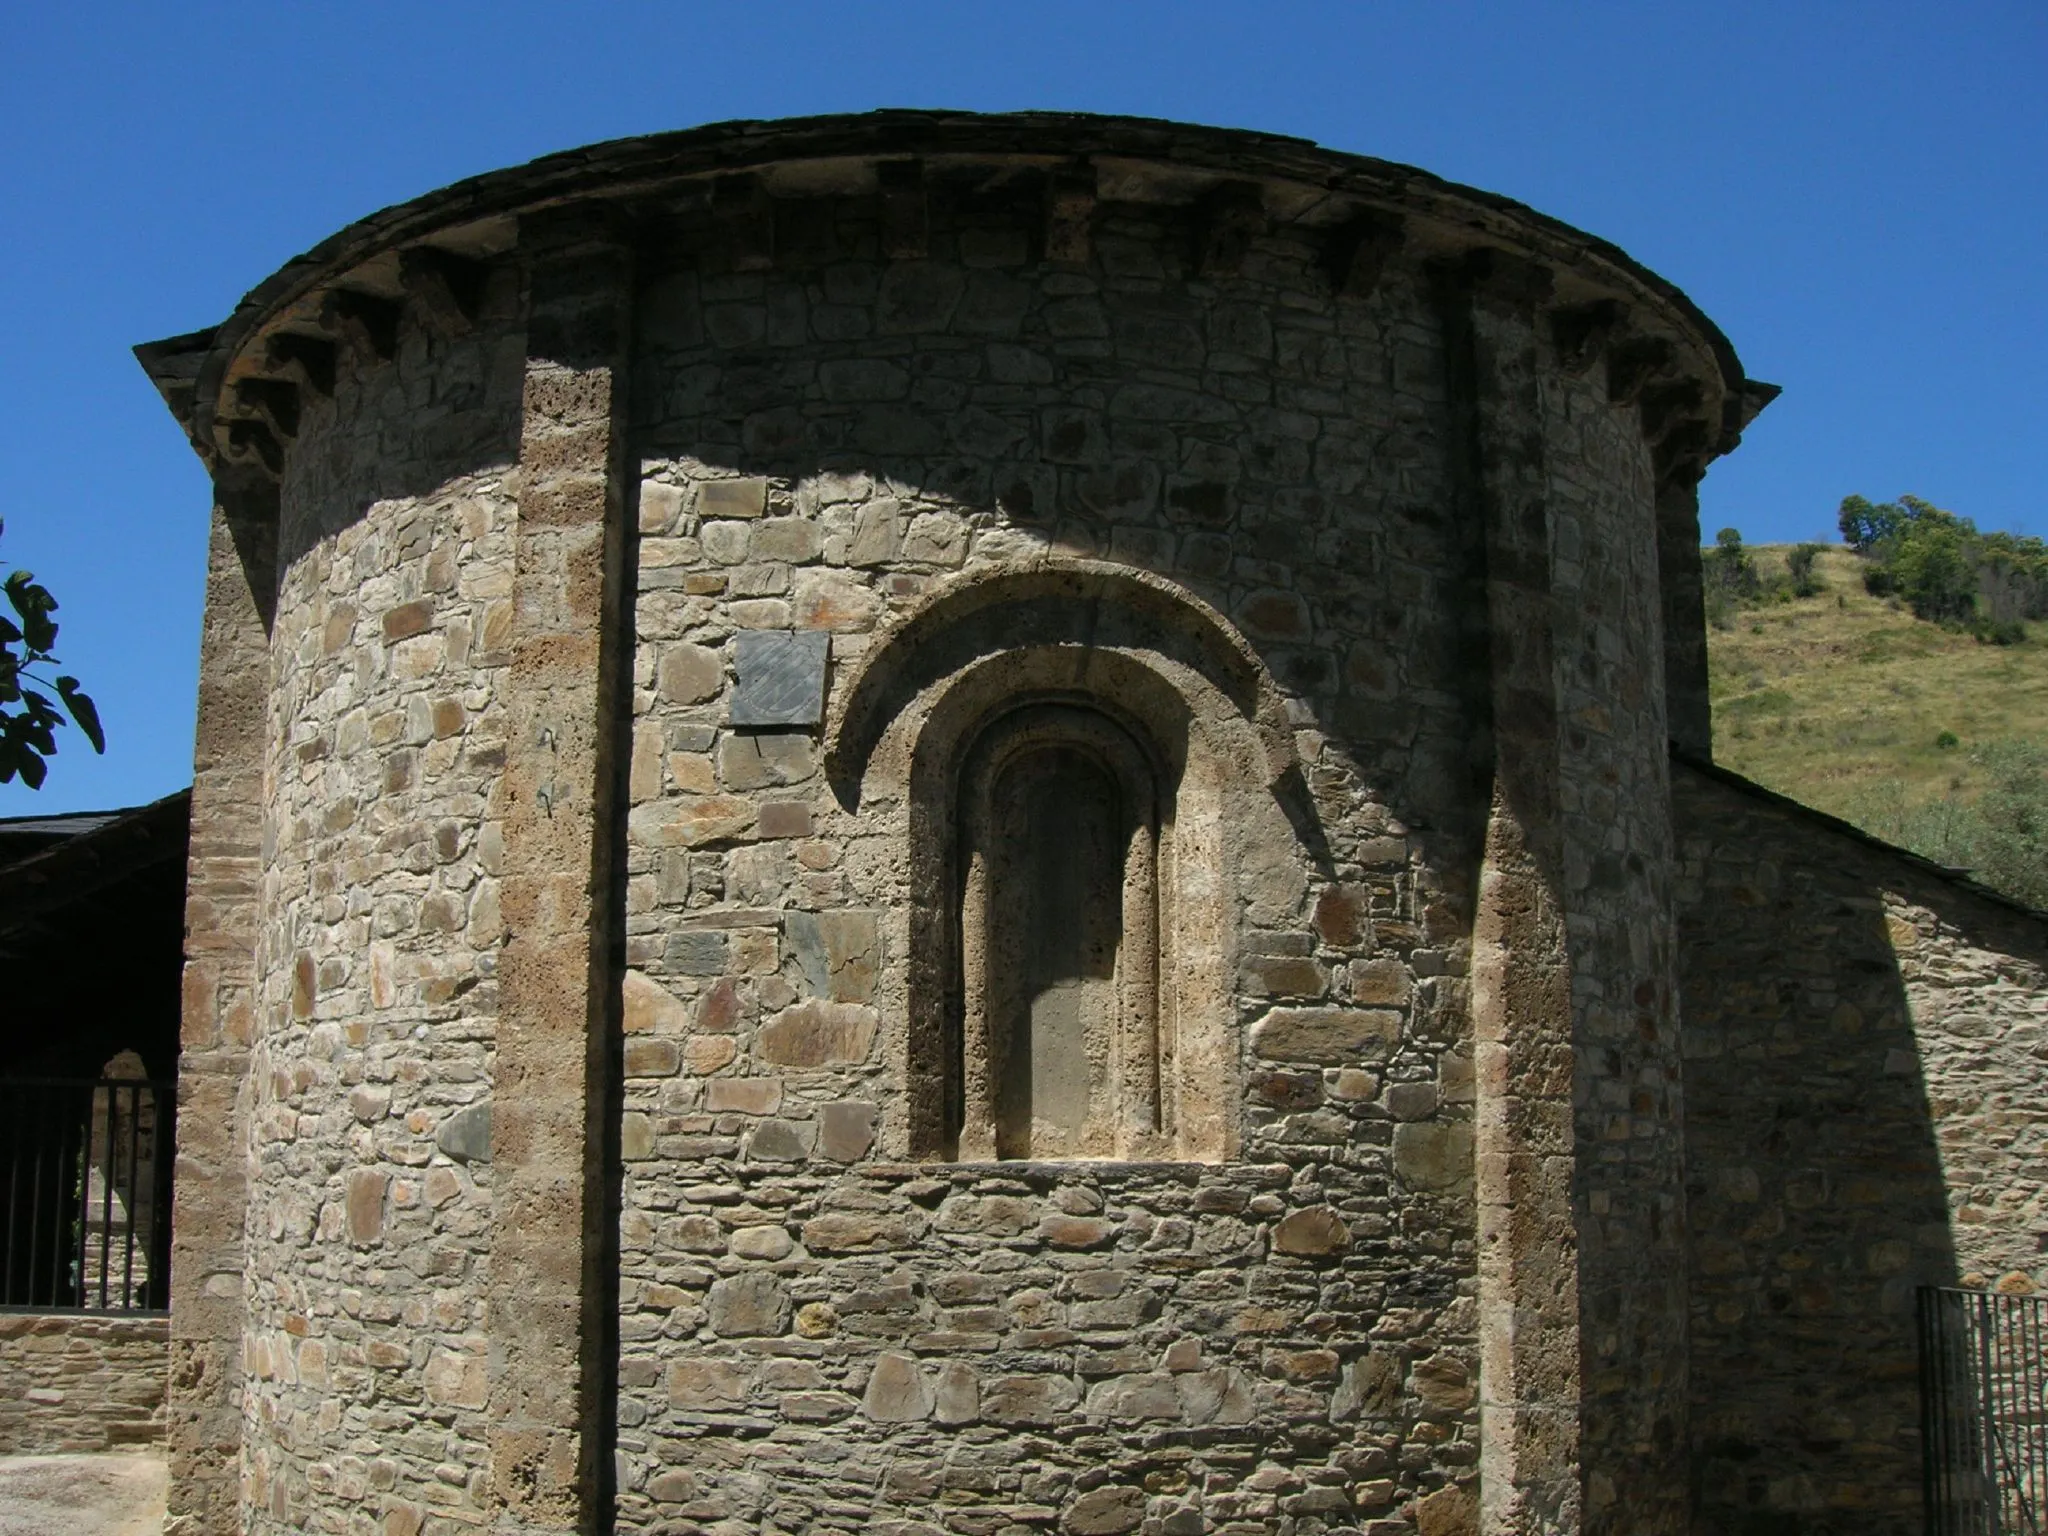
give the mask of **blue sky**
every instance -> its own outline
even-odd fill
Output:
[[[1750,373],[1787,391],[1704,485],[1706,530],[1735,524],[1752,542],[1828,535],[1841,495],[1917,493],[1993,526],[2048,535],[2040,418],[2048,402],[2048,88],[2048,9],[2037,0],[1656,3],[1132,3],[671,4],[192,4],[27,5],[10,15],[0,53],[0,328],[11,353],[0,375],[1,565],[31,565],[62,600],[63,658],[100,701],[111,744],[101,760],[70,732],[42,792],[0,785],[0,816],[140,802],[188,782],[207,495],[201,471],[127,351],[133,343],[215,323],[263,275],[344,223],[457,178],[581,143],[726,119],[912,106],[1124,112],[1276,131],[1403,162],[1514,197],[1614,241],[1683,287],[1730,334]]]

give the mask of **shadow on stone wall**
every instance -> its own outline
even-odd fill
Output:
[[[1691,1380],[1695,1521],[1698,1536],[1776,1536],[1917,1531],[1921,1507],[1915,1287],[1956,1282],[1959,1270],[1929,1082],[1930,1020],[1917,1020],[1899,955],[1913,928],[1887,909],[1941,887],[1940,878],[1740,780],[1676,762],[1672,787],[1681,870],[1679,893],[1689,1216],[1692,1249]],[[1950,888],[1951,904],[1990,905]]]

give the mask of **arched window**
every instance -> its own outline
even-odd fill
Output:
[[[1271,784],[1294,764],[1281,694],[1246,642],[1208,605],[1160,580],[1093,564],[968,577],[895,626],[867,653],[828,722],[828,773],[842,805],[901,827],[908,926],[902,1021],[884,1026],[903,1091],[884,1111],[883,1138],[912,1160],[1228,1160],[1238,1147],[1237,841],[1249,818],[1276,815]]]
[[[1134,735],[1098,710],[1073,703],[1042,702],[1008,710],[978,734],[965,757],[955,804],[959,818],[959,1082],[958,1155],[964,1158],[1126,1158],[1155,1151],[1160,1125],[1159,884],[1160,824],[1157,771]]]

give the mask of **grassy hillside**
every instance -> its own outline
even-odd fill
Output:
[[[2031,624],[2025,644],[1998,647],[1914,618],[1900,603],[1865,593],[1860,560],[1845,547],[1826,549],[1815,566],[1825,585],[1820,595],[1734,608],[1708,628],[1715,760],[1775,790],[1937,856],[1925,827],[1948,805],[1976,805],[1995,777],[1983,758],[1986,747],[2015,740],[2048,746],[2048,624]],[[1759,546],[1752,551],[1767,590],[1784,571],[1790,546]]]

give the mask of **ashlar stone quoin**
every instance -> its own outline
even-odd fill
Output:
[[[1506,200],[1295,140],[1121,118],[899,112],[701,129],[602,146],[461,183],[350,227],[261,283],[219,327],[138,349],[216,483],[198,765],[173,1318],[174,1526],[183,1531],[563,1532],[1683,1532],[1694,1497],[1673,755],[1707,751],[1695,485],[1771,396],[1684,295],[1613,248]]]

